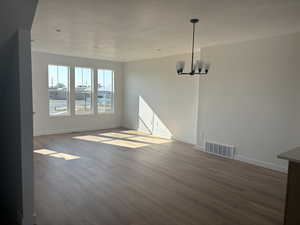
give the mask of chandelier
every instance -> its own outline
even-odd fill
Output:
[[[197,75],[205,75],[207,74],[210,67],[209,63],[205,63],[201,60],[196,60],[195,64],[194,61],[194,44],[195,28],[195,24],[199,22],[199,19],[194,18],[189,21],[193,24],[193,28],[192,45],[192,52],[191,67],[191,71],[189,72],[184,72],[185,63],[186,62],[182,61],[177,62],[176,66],[177,74],[180,75],[192,75],[190,76]]]

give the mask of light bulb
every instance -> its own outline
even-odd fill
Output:
[[[185,62],[183,61],[179,61],[178,63],[177,61],[176,68],[177,72],[179,75],[182,74],[185,66]]]
[[[202,60],[197,60],[194,67],[195,67],[195,70],[199,70],[198,71],[200,74],[203,67],[204,64]]]

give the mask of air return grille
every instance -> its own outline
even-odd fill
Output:
[[[235,146],[229,145],[220,144],[211,142],[206,142],[205,145],[205,152],[206,152],[217,155],[228,158],[234,158],[235,152]]]

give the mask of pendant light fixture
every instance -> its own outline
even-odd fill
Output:
[[[184,72],[185,63],[186,62],[182,61],[177,62],[176,66],[177,74],[180,75],[192,75],[190,76],[197,75],[206,75],[208,72],[210,66],[208,63],[204,63],[204,62],[200,60],[196,60],[195,64],[194,61],[194,46],[195,28],[195,24],[199,22],[199,19],[195,18],[193,19],[192,19],[189,21],[193,24],[193,28],[192,45],[192,52],[191,67],[191,71],[189,72]]]

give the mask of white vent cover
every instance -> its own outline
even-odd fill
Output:
[[[205,152],[206,152],[217,155],[228,158],[234,158],[235,152],[235,146],[222,144],[210,142],[206,141],[208,142],[205,142]]]

